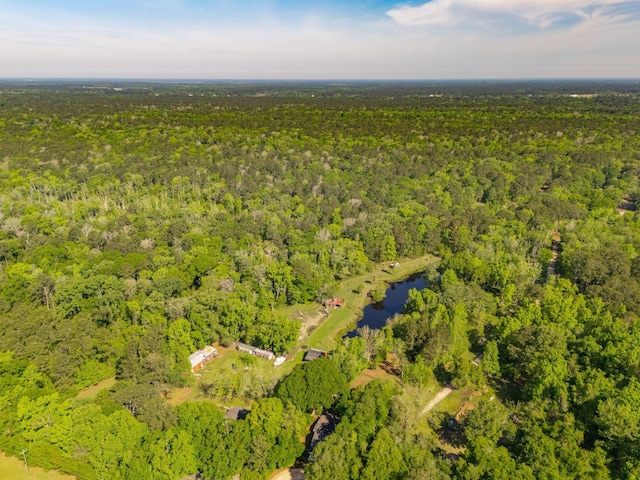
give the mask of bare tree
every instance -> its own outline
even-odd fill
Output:
[[[370,327],[366,325],[357,329],[358,334],[364,341],[365,346],[364,351],[365,358],[370,362],[377,354],[384,342],[384,334],[379,330],[370,328]]]

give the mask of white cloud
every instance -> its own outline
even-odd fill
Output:
[[[630,6],[636,9],[636,14],[640,13],[640,1],[636,0],[433,0],[418,6],[403,6],[387,11],[387,15],[400,25],[405,26],[429,25],[481,24],[492,23],[502,20],[511,22],[515,18],[541,27],[545,27],[567,18],[580,19],[588,19],[595,13],[615,12],[619,7]]]
[[[400,28],[387,21],[364,24],[330,21],[320,16],[310,16],[297,24],[269,21],[234,23],[182,22],[164,23],[161,27],[77,16],[54,21],[0,12],[0,77],[77,77],[253,79],[422,79],[479,78],[610,77],[640,77],[640,45],[637,40],[640,20],[624,20],[597,9],[585,13],[588,18],[568,29],[528,29],[516,32],[498,29]],[[453,12],[444,7],[472,0],[437,0],[445,15]],[[497,0],[478,0],[474,4],[486,6],[502,4]],[[517,15],[521,17],[534,10],[520,6]],[[558,0],[564,5],[580,3]],[[458,17],[452,16],[448,23],[457,21]],[[542,3],[530,1],[527,5]]]

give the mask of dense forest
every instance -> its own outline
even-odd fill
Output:
[[[290,84],[2,83],[0,94],[0,450],[15,455],[27,448],[32,462],[86,479],[173,479],[199,472],[207,479],[262,479],[278,468],[302,464],[308,479],[640,479],[640,215],[634,210],[640,199],[640,83],[615,83]],[[220,389],[189,374],[189,354],[206,345],[228,346],[239,340],[284,355],[299,347],[300,318],[290,315],[291,306],[322,302],[335,295],[343,281],[370,271],[375,265],[432,254],[440,261],[425,273],[429,288],[411,292],[405,309],[386,328],[343,341],[329,357],[293,366],[290,374],[271,382]],[[466,415],[422,414],[427,384],[482,392]],[[325,410],[341,419],[335,431],[307,454],[303,440],[314,417]],[[384,362],[393,367],[399,381],[377,380],[357,389],[348,387],[364,368]],[[220,396],[251,404],[246,419],[229,420],[218,406]],[[171,391],[188,387],[201,389],[206,399],[168,403]],[[90,399],[76,396],[81,390],[113,377],[113,384]]]

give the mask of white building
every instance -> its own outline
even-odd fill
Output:
[[[198,350],[192,354],[188,357],[191,364],[191,371],[194,372],[198,371],[204,364],[208,360],[217,356],[217,350],[212,346],[206,346],[204,349]]]

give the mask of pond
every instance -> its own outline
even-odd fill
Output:
[[[380,302],[371,303],[364,308],[363,316],[357,324],[356,328],[348,333],[343,337],[352,338],[357,336],[357,329],[366,325],[373,329],[379,329],[385,326],[388,320],[398,313],[402,311],[408,298],[408,293],[410,289],[414,289],[421,290],[426,288],[426,281],[423,273],[416,273],[399,282],[394,282],[390,284],[385,293],[384,299]]]

